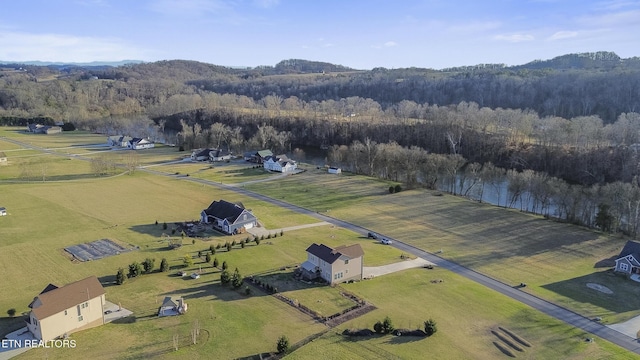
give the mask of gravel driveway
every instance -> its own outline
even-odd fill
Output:
[[[428,265],[434,265],[434,264],[424,259],[418,257],[418,258],[411,260],[407,260],[387,265],[375,267],[363,267],[363,278],[369,278],[379,276],[407,269],[421,267]]]

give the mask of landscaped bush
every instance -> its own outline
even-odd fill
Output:
[[[383,332],[383,326],[381,321],[377,321],[374,325],[374,329],[375,333],[382,334]]]
[[[381,322],[379,321],[374,324],[374,330],[376,333],[383,334],[388,334],[392,332],[393,332],[394,328],[391,320],[388,316]]]
[[[430,319],[424,322],[424,331],[426,335],[426,336],[430,336],[436,333],[437,331],[437,326],[436,322],[432,319]]]
[[[216,246],[216,249],[221,249],[222,248],[222,244],[220,243],[219,242]]]
[[[260,240],[257,236],[254,240],[257,246],[258,245],[259,245],[261,240]]]
[[[124,270],[123,268],[119,268],[119,269],[116,276],[116,284],[118,285],[123,285],[127,278],[125,275]]]
[[[166,258],[161,259],[160,270],[162,272],[167,272],[169,270],[169,266],[168,262]]]
[[[389,186],[389,190],[388,188],[389,193],[393,194],[395,190],[396,189],[392,186]]]
[[[241,248],[245,248],[245,242],[241,242],[240,246],[241,244]]]
[[[214,268],[218,268],[219,264],[219,262],[217,258],[218,257],[214,258],[213,263],[214,264],[212,264]]]
[[[396,194],[397,193],[398,193],[402,191],[401,185],[397,184],[399,185],[396,185],[394,189]]]
[[[243,280],[239,272],[238,268],[235,268],[234,274],[232,275],[231,282],[233,287],[236,288],[236,289],[241,287],[243,283]]]
[[[193,261],[192,256],[187,254],[183,258],[183,263],[185,267],[189,267],[193,266]]]
[[[283,230],[280,231],[280,236],[283,236]]]
[[[153,258],[146,258],[144,262],[142,263],[144,270],[145,273],[150,273],[152,272],[155,265],[155,259]]]
[[[280,337],[277,342],[277,352],[280,354],[286,354],[289,349],[289,341],[287,337],[283,335],[283,336]]]
[[[223,270],[221,273],[220,278],[221,284],[225,285],[229,283],[231,281],[231,277],[228,271],[227,270]]]
[[[136,262],[133,263],[129,265],[129,270],[128,277],[131,278],[139,276],[142,272],[143,271],[143,267],[140,263]]]
[[[205,259],[206,263],[212,262],[211,261],[211,254],[207,253],[205,256]]]
[[[222,266],[222,270],[226,270],[228,269],[228,265],[226,261],[223,261]]]
[[[228,252],[232,250],[232,245],[231,243],[227,243],[226,248],[226,249]]]

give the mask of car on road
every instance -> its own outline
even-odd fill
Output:
[[[368,232],[367,237],[373,239],[377,239],[378,237],[378,235],[376,233],[372,232]]]
[[[384,238],[381,238],[380,242],[383,244],[387,245],[391,245],[393,243],[392,240]]]

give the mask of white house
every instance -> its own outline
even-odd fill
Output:
[[[126,146],[130,149],[137,150],[141,149],[154,148],[154,143],[146,139],[138,138],[132,138]]]
[[[210,153],[212,150],[208,148],[204,149],[198,149],[193,151],[191,155],[191,160],[194,161],[208,161],[210,158]]]
[[[28,329],[36,339],[46,341],[52,340],[69,334],[78,331],[102,325],[105,323],[104,318],[105,291],[96,276],[91,277],[60,287],[50,284],[33,300],[29,306],[31,310],[26,320]]]
[[[285,173],[292,172],[297,169],[297,163],[294,161],[286,158],[286,156],[281,155],[277,156],[269,156],[264,159],[263,165],[266,170]]]
[[[628,241],[625,245],[615,261],[615,266],[614,270],[617,272],[625,273],[629,275],[634,274],[640,274],[640,242],[632,241]]]

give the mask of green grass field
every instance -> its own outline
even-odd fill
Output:
[[[248,295],[219,285],[219,271],[195,255],[213,245],[248,237],[215,235],[192,242],[187,238],[178,250],[168,250],[161,234],[170,230],[174,223],[198,219],[200,212],[214,200],[240,201],[255,213],[265,227],[274,229],[318,222],[314,219],[229,192],[172,176],[161,176],[138,171],[131,175],[104,177],[82,176],[81,159],[52,158],[48,172],[60,177],[59,181],[13,182],[11,176],[0,177],[0,206],[6,207],[10,215],[0,218],[0,310],[16,309],[18,314],[28,311],[27,304],[49,283],[61,285],[95,274],[106,284],[107,299],[133,311],[136,317],[72,335],[79,347],[65,350],[36,349],[17,357],[22,359],[41,358],[241,358],[275,350],[276,338],[286,334],[293,343],[327,329],[289,305],[257,290]],[[611,258],[624,241],[604,237],[589,231],[455,198],[415,190],[388,195],[389,183],[356,176],[333,176],[311,168],[303,174],[246,186],[269,195],[366,226],[428,250],[443,249],[442,255],[506,281],[528,282],[527,290],[575,309],[605,317],[605,321],[632,316],[637,299],[617,300],[586,292],[582,282],[603,282],[622,293],[626,281],[593,268],[598,261]],[[518,358],[545,358],[588,359],[636,357],[607,342],[584,343],[585,334],[460,277],[439,269],[415,269],[341,286],[374,304],[379,309],[346,323],[291,354],[288,358],[395,358],[409,359],[431,357],[453,359],[491,359],[503,356],[492,342],[497,340],[490,330],[497,326],[509,327],[534,345]],[[213,257],[246,275],[257,274],[306,260],[305,249],[313,242],[334,246],[359,242],[365,251],[364,266],[377,266],[399,261],[402,253],[344,229],[325,225],[302,229],[227,252],[218,250]],[[416,328],[430,316],[438,322],[440,331],[433,338],[416,340],[385,337],[348,341],[335,333],[347,328],[368,328],[388,314],[397,327]],[[72,262],[62,249],[67,246],[107,238],[138,246],[139,250],[91,262]],[[349,306],[334,288],[294,287],[286,291],[300,302],[328,314]],[[149,257],[170,260],[171,272],[144,275],[121,286],[110,285],[118,268]],[[155,315],[163,296],[183,296],[190,306],[185,316],[158,319]],[[43,141],[36,146],[63,148],[97,143],[97,134],[74,134],[65,141],[65,133]],[[175,149],[162,147],[141,152],[142,164],[155,164],[175,160]],[[185,255],[193,256],[195,262],[188,272],[201,271],[200,279],[175,277]],[[21,326],[21,321],[0,315],[0,336]],[[202,330],[197,345],[188,345],[190,331],[197,322]],[[0,134],[21,141],[33,135],[8,132],[0,127]],[[252,173],[233,174],[233,183],[255,178]],[[179,335],[179,351],[173,351],[173,335]],[[10,144],[5,151],[23,151]],[[445,281],[437,284],[429,282],[436,277]]]
[[[328,211],[331,216],[347,220],[395,238],[430,252],[443,251],[439,255],[505,282],[515,284],[528,283],[526,290],[589,317],[601,316],[609,323],[619,322],[640,314],[640,287],[625,279],[601,273],[613,265],[612,258],[618,254],[626,240],[571,225],[554,222],[538,216],[470,201],[462,198],[421,190],[415,190],[392,194],[385,192],[388,184],[358,176],[337,176],[314,170],[276,182],[267,182],[248,185],[249,189],[319,211]],[[610,287],[623,296],[606,295],[589,288],[585,284],[596,281]],[[310,196],[298,196],[303,193]]]

